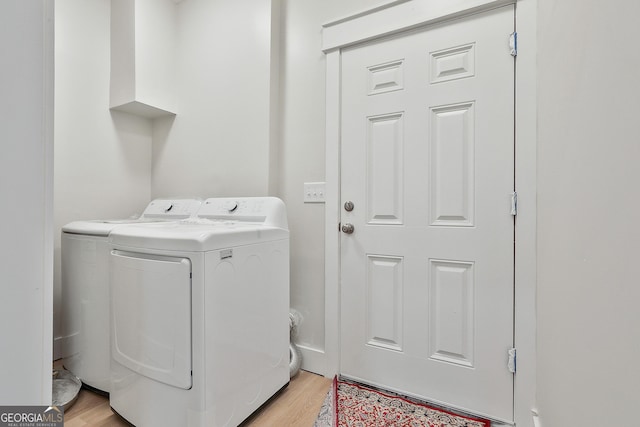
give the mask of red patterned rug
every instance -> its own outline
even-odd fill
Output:
[[[315,426],[348,427],[490,427],[490,421],[456,414],[402,397],[383,392],[358,384],[334,378],[333,388],[328,395],[318,420]]]

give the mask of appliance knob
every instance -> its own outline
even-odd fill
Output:
[[[234,202],[236,201],[227,203],[226,208],[229,213],[231,213],[237,210],[238,206],[238,202]]]

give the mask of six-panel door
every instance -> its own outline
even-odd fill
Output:
[[[509,35],[513,32],[514,8],[509,6],[343,50],[342,59],[341,203],[353,202],[353,211],[342,210],[342,224],[353,224],[353,234],[341,233],[341,371],[344,375],[500,420],[513,421],[513,376],[507,368],[507,353],[513,344],[513,300],[514,220],[509,209],[514,182],[514,60],[509,51]]]

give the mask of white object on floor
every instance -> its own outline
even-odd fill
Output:
[[[302,355],[300,350],[294,342],[294,338],[297,332],[297,328],[302,318],[301,314],[295,309],[290,309],[289,317],[290,333],[290,343],[289,348],[290,355],[289,374],[290,378],[292,378],[299,373],[301,367],[302,361]]]

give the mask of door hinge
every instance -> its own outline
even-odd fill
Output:
[[[508,370],[512,373],[516,373],[516,348],[512,348],[508,350]]]
[[[510,36],[509,38],[509,42],[510,52],[511,56],[516,57],[518,53],[518,47],[517,36],[518,36],[517,32],[513,32]]]
[[[516,216],[517,214],[517,192],[513,192],[511,196],[511,212],[510,212],[512,216]]]

